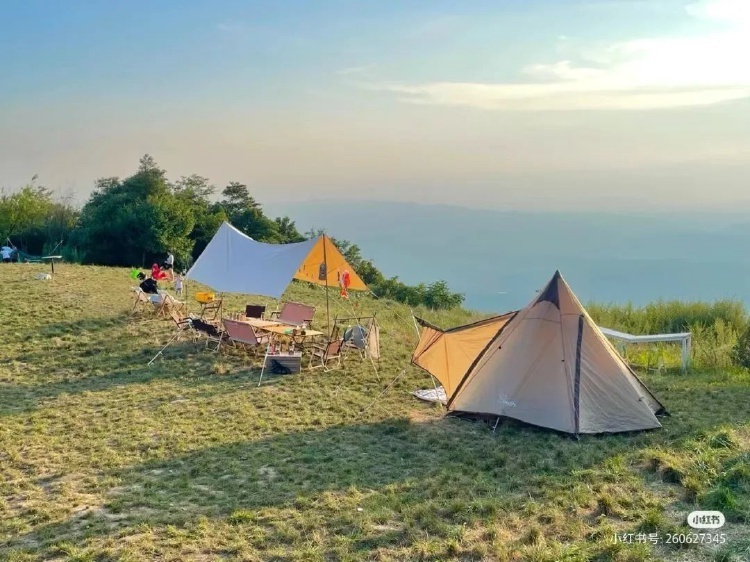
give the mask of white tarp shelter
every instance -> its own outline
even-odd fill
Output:
[[[348,290],[367,290],[366,286],[328,237],[324,235],[300,243],[274,244],[255,241],[225,221],[186,275],[186,279],[197,281],[221,293],[236,293],[280,298],[291,281],[295,279],[338,287],[343,274],[348,280]]]

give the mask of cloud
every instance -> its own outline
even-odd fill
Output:
[[[418,84],[376,84],[368,87],[391,92],[405,103],[469,107],[485,110],[645,110],[712,105],[750,97],[750,67],[745,60],[750,48],[750,0],[711,0],[689,4],[685,9],[689,15],[722,28],[712,32],[687,36],[643,38],[616,43],[597,49],[580,50],[578,56],[546,64],[533,64],[521,69],[524,80],[516,83],[479,83],[442,81]]]

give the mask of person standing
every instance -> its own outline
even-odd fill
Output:
[[[177,295],[180,296],[182,295],[183,283],[182,277],[180,274],[176,274],[175,276],[174,274],[174,288]]]
[[[169,272],[170,280],[174,280],[174,273],[173,269],[174,267],[174,257],[172,253],[168,251],[168,255],[163,265],[164,270]]]
[[[2,254],[2,259],[3,263],[9,263],[11,262],[12,250],[13,249],[7,246],[3,246],[0,250],[1,256]]]

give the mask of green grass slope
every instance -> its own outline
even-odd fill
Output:
[[[580,561],[705,560],[748,560],[750,549],[750,377],[743,373],[644,374],[645,380],[672,413],[661,430],[630,435],[571,438],[506,420],[493,432],[486,425],[444,417],[441,408],[416,401],[408,392],[432,385],[424,373],[411,367],[382,397],[381,392],[408,363],[416,338],[408,308],[368,298],[355,299],[360,314],[378,313],[383,353],[378,376],[369,363],[350,358],[340,370],[271,377],[258,388],[259,362],[238,351],[216,354],[189,343],[173,346],[149,368],[147,363],[174,331],[171,322],[146,312],[130,319],[132,283],[125,269],[59,265],[54,280],[34,280],[45,265],[0,265],[2,341],[0,345],[0,561],[414,560]],[[728,519],[724,544],[666,544],[671,534],[691,532],[683,523],[688,512],[698,509],[722,509]],[[287,297],[317,305],[317,324],[326,323],[323,290],[294,284]],[[469,312],[420,313],[444,327],[472,319]],[[657,533],[662,544],[615,542],[615,533]],[[228,308],[237,310],[258,298],[233,297]],[[346,306],[334,295],[331,314],[346,314]]]

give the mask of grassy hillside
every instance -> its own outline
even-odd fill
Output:
[[[750,544],[750,377],[747,373],[644,374],[645,381],[672,413],[661,430],[630,435],[571,438],[506,420],[494,432],[483,424],[445,418],[441,409],[419,402],[407,393],[431,385],[424,373],[412,368],[380,399],[381,390],[406,366],[416,340],[408,308],[366,298],[357,301],[361,313],[378,312],[384,352],[377,377],[370,364],[351,359],[338,371],[271,377],[258,388],[258,364],[239,351],[217,355],[189,343],[173,347],[151,367],[145,365],[173,333],[171,322],[146,313],[130,318],[132,283],[125,269],[60,265],[53,281],[34,280],[44,265],[0,265],[4,304],[0,312],[3,340],[0,350],[0,559],[13,561],[268,560],[454,560],[544,561],[747,560]],[[722,510],[728,518],[724,545],[631,544],[614,542],[614,532],[657,533],[664,543],[669,533],[690,532],[683,524],[688,511],[701,508]],[[318,305],[317,324],[325,323],[323,290],[295,285],[287,297]],[[444,327],[471,319],[461,310],[437,314],[419,311]],[[228,308],[240,309],[252,297],[235,297]],[[331,314],[345,312],[337,298]]]

